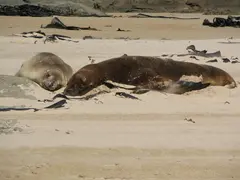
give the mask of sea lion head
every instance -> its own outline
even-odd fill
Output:
[[[67,84],[66,88],[65,88],[63,93],[64,95],[75,96],[80,96],[85,94],[101,84],[103,81],[103,77],[98,68],[95,64],[91,64],[84,67],[75,73],[70,79]]]
[[[49,70],[48,69],[46,73],[44,73],[42,81],[40,85],[45,89],[51,91],[55,91],[61,88],[62,87],[62,83],[61,83],[63,80],[61,76],[58,71]]]

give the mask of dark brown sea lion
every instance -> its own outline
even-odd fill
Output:
[[[61,58],[54,54],[49,52],[41,52],[32,57],[30,60],[24,62],[21,67],[19,71],[17,72],[15,76],[24,77],[25,77],[35,82],[41,86],[43,88],[50,91],[55,91],[65,86],[70,78],[72,76],[73,72],[72,68],[61,59]]]
[[[216,86],[222,86],[229,85],[229,87],[236,87],[236,83],[232,77],[226,72],[218,68],[212,66],[187,62],[176,61],[169,59],[163,59],[155,57],[139,56],[131,56],[123,55],[123,56],[111,59],[95,64],[86,65],[75,73],[71,78],[67,84],[67,86],[64,91],[65,96],[66,95],[74,96],[79,95],[83,95],[94,88],[100,85],[109,80],[115,82],[123,84],[132,85],[139,87],[153,90],[157,90],[180,94],[189,91],[193,89],[199,89],[203,88],[207,86],[206,84]],[[181,88],[182,85],[186,85],[185,82],[180,81],[180,83],[177,83],[183,75],[188,76],[202,76],[202,83],[193,83],[187,84],[188,88]],[[192,86],[193,88],[189,87]]]

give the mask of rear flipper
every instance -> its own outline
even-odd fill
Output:
[[[177,94],[181,94],[192,91],[196,90],[200,90],[205,88],[209,86],[210,84],[210,83],[194,82],[188,81],[184,81],[180,80],[175,83],[173,83],[167,87],[164,91],[164,92],[168,93]]]

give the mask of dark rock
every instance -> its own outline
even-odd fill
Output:
[[[76,4],[78,5],[73,4],[49,5],[45,4],[41,5],[27,4],[23,4],[19,5],[13,5],[15,6],[7,5],[0,5],[0,15],[5,16],[25,16],[40,17],[44,17],[56,15],[63,16],[83,16],[87,17],[91,16],[98,17],[110,17],[110,15],[106,15],[106,14],[100,11],[95,10],[89,7],[84,9],[85,6],[81,6],[81,4]]]

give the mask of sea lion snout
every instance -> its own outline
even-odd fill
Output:
[[[41,85],[43,85],[41,86],[47,90],[51,91],[55,91],[61,88],[62,86],[59,80],[53,76],[49,76],[49,77],[43,80]]]
[[[67,86],[64,91],[65,96],[66,95],[75,96],[79,96],[83,95],[87,93],[93,89],[101,84],[104,78],[103,78],[102,74],[98,72],[98,67],[97,67],[94,65],[88,65],[82,68],[73,75],[70,79],[67,84]]]
[[[92,89],[93,89],[91,80],[89,80],[86,76],[81,73],[77,73],[73,75],[67,84],[67,86],[64,90],[63,94],[65,95],[74,96],[78,96],[83,95],[90,91]]]

